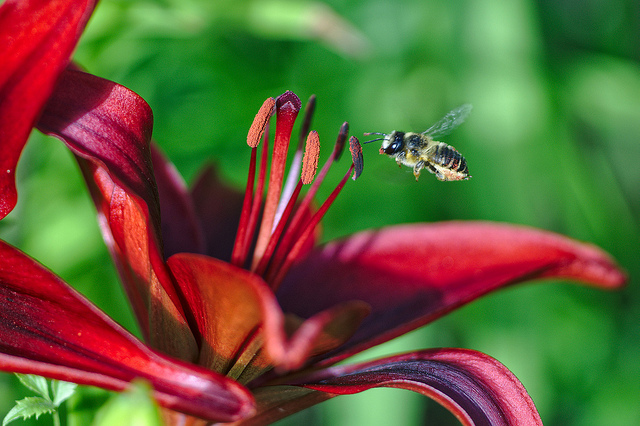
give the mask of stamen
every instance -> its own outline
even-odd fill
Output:
[[[303,143],[309,131],[314,110],[315,110],[315,95],[312,95],[309,100],[305,108],[305,115],[298,139],[298,143],[287,177],[280,199],[272,228],[272,233],[279,222],[286,205],[291,196],[299,178],[302,162],[302,149]]]
[[[343,152],[349,129],[348,123],[344,122],[341,127],[333,150],[329,158],[328,158],[320,172],[310,188],[302,202],[298,211],[302,210],[310,205],[324,179],[333,163],[338,160]]]
[[[256,192],[252,193],[254,184],[257,149],[253,147],[251,156],[248,180],[243,203],[243,207],[231,257],[231,263],[244,268],[248,254],[256,229],[255,230],[261,204],[267,165],[268,161],[269,137],[269,122],[268,120],[263,130],[264,140],[262,147],[262,152]],[[248,205],[250,200],[252,200],[251,206]]]
[[[282,240],[273,256],[275,264],[279,264],[286,255],[299,236],[305,224],[304,220],[307,219],[307,212],[309,212],[311,203],[330,168],[333,163],[342,153],[348,133],[349,126],[346,121],[341,127],[332,153],[323,166],[320,172],[300,204],[295,214],[291,220],[286,232],[282,238]]]
[[[239,357],[233,361],[230,368],[225,375],[235,380],[238,380],[251,364],[251,361],[256,358],[256,357],[264,346],[264,339],[263,335],[260,331],[260,329],[256,329],[248,336],[244,343],[244,347],[238,350]],[[245,377],[244,383],[250,381],[253,377]]]
[[[296,150],[291,164],[289,170],[286,181],[279,200],[272,226],[272,232],[274,231],[281,219],[284,210],[299,180],[300,170],[301,170],[303,154],[300,145]]]
[[[270,285],[275,293],[285,275],[299,255],[309,238],[315,230],[320,221],[340,192],[344,186],[355,166],[352,164],[347,172],[340,182],[320,208],[309,221],[305,226],[304,230],[280,265],[274,265],[274,261],[266,274],[265,279]]]
[[[294,122],[301,106],[300,100],[293,92],[287,91],[276,100],[276,111],[277,117],[274,147],[271,164],[271,170],[268,189],[264,207],[262,220],[253,258],[253,264],[254,268],[262,256],[267,245],[271,234],[279,198],[281,193],[284,171],[291,133]]]
[[[336,161],[339,160],[344,150],[345,143],[348,135],[349,127],[348,122],[344,122],[340,129],[336,142],[334,149],[334,156]]]
[[[278,243],[283,232],[288,219],[294,207],[302,187],[302,181],[299,180],[294,191],[287,204],[283,214],[283,217],[270,237],[269,241],[259,262],[252,271],[261,276],[267,268],[271,260]]]
[[[301,145],[309,131],[311,124],[312,117],[315,110],[316,100],[316,94],[310,96],[310,97],[305,108],[305,114],[303,123],[300,131],[299,140],[299,145]]]
[[[303,184],[307,184],[311,182],[316,172],[320,146],[319,139],[317,132],[313,131],[308,136],[305,152],[302,175],[288,201],[276,228],[272,234],[268,244],[261,259],[253,272],[261,276],[267,268],[289,218],[295,206]]]
[[[269,122],[265,129],[264,141],[262,148],[261,159],[257,185],[251,208],[250,218],[247,227],[249,231],[246,236],[244,243],[245,249],[243,254],[241,267],[245,266],[248,254],[255,235],[257,222],[260,215],[260,208],[262,204],[262,199],[264,190],[266,173],[267,169],[269,153]]]
[[[248,133],[247,140],[248,145],[253,148],[257,147],[267,124],[270,118],[274,114],[276,101],[272,98],[266,99],[256,115]]]
[[[352,158],[355,170],[352,179],[355,181],[361,174],[363,170],[364,162],[362,152],[362,148],[357,138],[352,136],[349,141]]]
[[[301,180],[303,184],[310,184],[314,178],[317,170],[320,148],[320,143],[318,135],[316,131],[311,131],[308,136],[303,161],[303,166],[301,176]]]
[[[257,148],[253,146],[251,153],[250,163],[248,176],[240,219],[231,257],[231,263],[236,266],[242,267],[244,263],[244,259],[242,255],[245,248],[246,235],[248,231],[248,224],[251,212],[250,207],[252,203],[253,191],[255,176]]]

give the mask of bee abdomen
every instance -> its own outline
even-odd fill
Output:
[[[433,154],[433,161],[437,164],[452,171],[454,171],[463,174],[468,174],[467,164],[465,158],[453,147],[447,144],[440,142],[437,146]]]

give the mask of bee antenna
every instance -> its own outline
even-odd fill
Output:
[[[378,138],[376,139],[371,140],[367,141],[362,142],[365,144],[378,141],[386,139],[384,138]]]
[[[365,135],[363,136],[379,135],[384,137],[371,140],[363,142],[365,144],[382,140],[387,136],[387,134],[378,132],[368,132],[363,134]]]

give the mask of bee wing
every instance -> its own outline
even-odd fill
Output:
[[[464,104],[454,109],[447,114],[435,124],[421,134],[423,134],[435,138],[449,134],[454,129],[464,122],[468,116],[472,108],[472,104]]]

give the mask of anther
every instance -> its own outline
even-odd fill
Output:
[[[336,141],[334,152],[335,152],[334,156],[336,161],[339,160],[344,149],[345,144],[349,131],[349,126],[348,122],[344,122],[341,127]]]
[[[304,118],[300,131],[300,135],[299,139],[301,144],[303,139],[308,132],[311,126],[311,121],[315,110],[316,100],[316,95],[311,95],[306,105],[305,109]]]
[[[317,170],[320,147],[320,143],[318,135],[316,131],[311,131],[307,138],[301,175],[301,180],[303,184],[308,184],[312,182],[315,176]]]
[[[364,162],[362,152],[362,148],[357,138],[352,136],[349,141],[349,146],[352,157],[352,159],[354,166],[354,173],[352,177],[354,181],[361,175],[364,166]]]
[[[253,148],[257,147],[264,133],[265,127],[275,110],[276,101],[272,98],[266,99],[256,115],[248,133],[247,140],[248,145]]]

